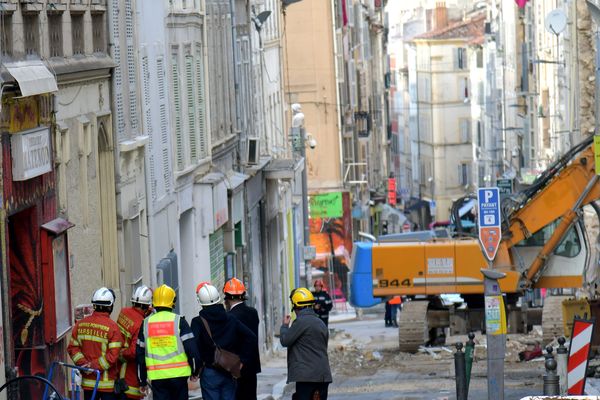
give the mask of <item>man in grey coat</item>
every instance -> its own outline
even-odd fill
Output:
[[[327,400],[328,386],[332,379],[327,352],[328,330],[324,323],[313,310],[314,298],[313,294],[306,288],[297,288],[290,297],[297,318],[290,327],[290,316],[286,315],[280,330],[280,341],[283,347],[287,347],[288,382],[296,382],[296,391],[292,398],[296,400],[312,400],[316,398],[322,400]]]

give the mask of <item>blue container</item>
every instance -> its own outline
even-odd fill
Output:
[[[381,299],[373,297],[373,285],[372,262],[372,243],[366,242],[356,242],[354,245],[354,251],[353,266],[351,276],[351,295],[350,301],[353,307],[371,307],[381,303]]]

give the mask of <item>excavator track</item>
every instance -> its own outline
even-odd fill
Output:
[[[542,313],[542,336],[544,345],[546,345],[553,341],[555,337],[563,336],[563,325],[562,302],[570,297],[566,296],[560,296],[558,295],[554,296],[550,295],[545,298],[544,301]]]
[[[405,303],[399,317],[399,350],[402,352],[409,352],[413,353],[417,352],[419,346],[423,345],[429,340],[429,333],[427,316],[427,312],[429,301],[411,301]]]

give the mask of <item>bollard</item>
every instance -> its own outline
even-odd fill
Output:
[[[558,340],[559,346],[556,351],[557,373],[559,380],[559,395],[566,395],[568,387],[567,377],[568,375],[567,371],[568,359],[568,350],[565,345],[566,339],[563,337],[559,337]]]
[[[473,361],[475,344],[474,341],[475,334],[473,332],[469,332],[468,337],[469,339],[465,346],[465,352],[466,374],[466,385],[467,395],[468,395],[470,383],[470,379]]]
[[[546,357],[545,366],[547,372],[543,377],[543,395],[559,395],[559,378],[556,372],[557,367],[557,363],[552,355],[552,347],[548,346],[546,349],[547,353]]]
[[[456,343],[456,352],[454,353],[455,369],[456,388],[457,400],[467,400],[466,372],[465,361],[465,354],[462,350],[464,344],[460,343]]]

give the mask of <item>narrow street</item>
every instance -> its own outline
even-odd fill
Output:
[[[426,352],[414,354],[399,353],[397,349],[397,328],[384,328],[383,314],[365,314],[362,319],[330,323],[332,334],[329,345],[329,357],[334,379],[329,391],[329,400],[351,400],[356,399],[367,400],[384,399],[411,400],[456,399],[454,375],[454,343],[467,341],[465,336],[448,337],[446,346],[434,349],[435,357]],[[542,376],[544,372],[543,361],[518,362],[518,352],[525,349],[527,343],[532,343],[541,338],[535,331],[528,335],[509,335],[507,343],[507,359],[505,363],[505,399],[510,400],[542,394]],[[486,364],[484,343],[486,339],[479,334],[476,337],[476,351],[468,398],[477,399],[487,398]],[[259,390],[264,399],[271,387],[265,382],[283,377],[285,370],[285,349],[279,359],[270,359],[263,370],[263,374],[259,375],[259,388],[262,384],[263,390]],[[287,384],[286,389],[279,399],[290,400],[293,386]],[[277,399],[277,389],[272,397]],[[279,388],[285,387],[280,383]]]

